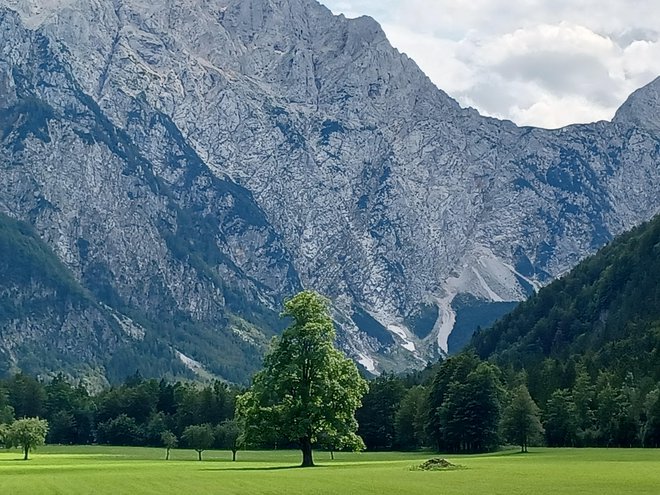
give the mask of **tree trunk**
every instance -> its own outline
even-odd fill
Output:
[[[202,461],[202,451],[200,450],[196,451],[198,452],[198,460],[201,461]]]
[[[330,450],[331,460],[334,460],[334,451],[332,450]]]
[[[237,450],[232,450],[232,461],[236,461],[236,458]]]
[[[29,448],[29,446],[25,446],[23,450],[24,450],[24,456],[23,460],[28,460]]]
[[[302,462],[301,467],[314,467],[312,448],[311,440],[308,436],[300,440],[300,447],[302,452],[303,458]]]
[[[167,448],[166,451],[166,460],[169,460],[170,454],[170,448]]]

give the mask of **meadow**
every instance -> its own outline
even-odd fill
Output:
[[[618,495],[623,494],[660,495],[660,450],[582,449],[534,449],[528,454],[522,455],[513,450],[478,456],[444,456],[464,468],[447,471],[420,471],[410,469],[435,455],[427,453],[338,453],[332,461],[328,453],[316,452],[317,467],[304,469],[294,467],[300,462],[299,451],[239,452],[237,462],[231,462],[230,452],[206,451],[202,462],[197,461],[195,451],[181,449],[172,451],[171,460],[164,461],[165,449],[90,446],[84,447],[46,446],[33,453],[30,461],[20,461],[20,451],[0,450],[0,491],[1,495],[40,494],[265,494],[395,494],[546,495],[576,494]]]

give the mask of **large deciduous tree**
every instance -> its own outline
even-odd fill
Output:
[[[232,453],[232,461],[236,461],[236,457],[238,450],[242,447],[244,439],[243,431],[243,427],[240,420],[235,419],[227,420],[218,426],[217,430],[216,439],[222,448],[229,449]]]
[[[264,369],[255,375],[251,389],[238,399],[238,415],[245,420],[246,435],[249,440],[282,440],[298,443],[302,452],[302,467],[314,466],[312,447],[321,437],[325,443],[331,442],[335,448],[360,450],[364,445],[360,437],[355,433],[358,425],[354,414],[367,390],[366,380],[362,379],[354,363],[348,359],[334,346],[335,332],[329,313],[327,301],[316,292],[304,291],[285,302],[283,317],[289,317],[294,321],[276,341],[264,360]]]

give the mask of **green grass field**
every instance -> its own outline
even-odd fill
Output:
[[[196,461],[196,452],[188,450],[174,450],[170,461],[163,461],[164,449],[102,447],[58,447],[50,446],[33,453],[30,461],[20,461],[20,451],[0,451],[0,495],[39,494],[282,494],[384,494],[555,495],[618,495],[623,494],[660,495],[660,450],[576,449],[537,449],[524,456],[511,451],[479,456],[446,456],[450,460],[466,469],[428,472],[410,470],[433,455],[429,454],[379,453],[338,454],[333,462],[325,452],[315,453],[317,468],[301,469],[293,467],[299,462],[299,453],[290,451],[266,452],[239,452],[239,461],[232,463],[228,452],[207,451],[203,462]]]

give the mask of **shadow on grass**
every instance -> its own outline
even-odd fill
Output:
[[[305,471],[309,469],[327,467],[323,465],[317,465],[310,468],[303,468],[298,465],[294,466],[279,466],[257,467],[237,467],[215,468],[202,468],[199,470],[206,471],[275,471],[294,470],[298,470]]]
[[[522,452],[519,448],[517,449],[508,449],[494,452],[485,454],[484,456],[494,456],[498,457],[515,456],[527,456],[529,455],[540,454],[541,452],[531,450],[526,452]]]

